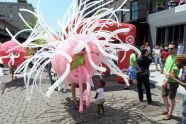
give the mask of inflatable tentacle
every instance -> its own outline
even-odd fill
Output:
[[[90,103],[90,97],[91,93],[90,95],[91,91],[91,78],[86,68],[84,67],[82,67],[84,74],[85,72],[86,78],[86,88],[87,86],[86,95],[86,106],[89,107]]]
[[[82,76],[81,67],[78,67],[78,73],[79,79],[78,77],[79,90],[80,98],[80,102],[79,105],[80,103],[79,108],[79,112],[83,112],[83,89]]]
[[[66,78],[70,71],[70,65],[68,64],[66,64],[66,69],[63,75],[50,87],[49,88],[49,89],[46,94],[47,97],[50,97],[51,93],[53,92],[55,88],[57,88],[62,81]]]
[[[104,49],[100,46],[101,45],[95,42],[94,44],[95,44],[100,52],[101,54],[102,52],[102,55],[110,58],[117,61],[118,59],[118,57],[108,53],[104,51]]]
[[[104,56],[103,63],[107,65],[108,65],[108,66],[111,71],[111,73],[121,76],[124,80],[127,85],[127,86],[131,86],[130,85],[128,81],[128,76],[123,73],[113,62],[113,61],[105,57]]]
[[[106,70],[106,68],[100,67],[94,64],[93,60],[92,60],[90,48],[89,49],[88,45],[84,48],[86,48],[87,54],[89,59],[88,59],[93,68],[96,68],[94,69],[98,70],[102,72],[105,72]]]

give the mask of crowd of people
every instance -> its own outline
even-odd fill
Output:
[[[143,102],[143,91],[142,86],[143,84],[146,91],[146,95],[148,104],[152,103],[151,91],[150,90],[149,75],[150,75],[149,71],[149,67],[152,61],[154,61],[156,67],[156,71],[161,71],[165,76],[164,80],[162,83],[162,97],[165,108],[165,110],[163,110],[161,114],[166,116],[162,119],[167,120],[171,120],[173,111],[176,104],[176,95],[179,84],[186,88],[186,54],[184,54],[184,47],[181,41],[177,44],[176,42],[170,42],[168,46],[169,47],[164,47],[164,48],[157,45],[154,46],[154,49],[151,50],[147,42],[142,48],[141,46],[141,56],[137,57],[137,54],[133,53],[130,57],[130,66],[128,70],[129,75],[129,79],[133,81],[137,79],[137,84],[139,101]],[[186,98],[185,98],[183,103],[182,122],[185,124],[186,122]]]

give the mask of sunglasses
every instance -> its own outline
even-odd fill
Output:
[[[174,48],[167,48],[170,50],[174,50]]]

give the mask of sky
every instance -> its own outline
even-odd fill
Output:
[[[40,12],[41,11],[44,18],[48,24],[49,26],[53,28],[55,32],[59,32],[60,30],[59,26],[58,25],[58,21],[59,19],[62,20],[64,14],[68,7],[72,2],[71,1],[73,0],[41,0],[40,8]],[[32,3],[33,7],[36,8],[37,6],[37,4],[38,0],[27,0],[28,3]],[[0,0],[1,1],[11,2],[15,2],[18,0]]]

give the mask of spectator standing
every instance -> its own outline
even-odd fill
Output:
[[[137,56],[135,51],[133,49],[133,52],[130,56],[130,65],[128,71],[128,73],[130,81],[133,81],[131,82],[135,84],[137,82],[136,79],[136,71],[137,67],[136,56]]]
[[[161,70],[161,73],[163,73],[164,66],[167,58],[169,56],[168,47],[165,47],[161,52],[161,57],[160,55],[161,59],[162,66]]]
[[[186,88],[186,54],[182,55],[178,55],[176,58],[176,63],[177,67],[181,70],[180,71],[179,77],[177,77],[173,75],[172,74],[171,78],[176,81],[185,88]],[[186,96],[185,94],[183,103],[182,118],[182,124],[186,124]]]
[[[145,45],[145,50],[146,48],[149,54],[149,59],[153,59],[151,60],[154,61],[154,58],[153,57],[151,48],[147,42]]]
[[[162,96],[165,108],[167,109],[165,110],[163,110],[162,115],[167,115],[162,119],[166,120],[170,120],[172,118],[172,114],[176,103],[175,99],[176,95],[177,89],[179,85],[176,81],[170,78],[171,75],[173,75],[177,77],[178,77],[179,73],[179,70],[175,63],[177,48],[177,43],[173,42],[172,42],[168,44],[170,45],[168,47],[169,51],[169,55],[170,54],[167,59],[165,63],[164,72],[165,77],[164,81],[162,85]],[[168,98],[169,96],[169,100]],[[170,105],[169,103],[170,101]]]
[[[148,58],[149,54],[147,50],[148,49],[142,49],[141,52],[141,56],[138,58],[137,59],[138,68],[137,75],[137,79],[138,95],[139,99],[142,103],[143,99],[143,92],[142,85],[144,85],[146,91],[146,95],[148,104],[151,104],[152,102],[150,87],[149,78],[149,67],[152,61],[153,60]]]
[[[159,64],[160,66],[160,47],[157,45],[155,45],[155,48],[153,50],[154,60],[156,68],[156,71],[159,71],[158,66]]]
[[[181,41],[180,41],[178,45],[177,54],[178,55],[184,54],[184,47]]]
[[[145,50],[146,48],[150,55],[151,53],[151,49],[148,43],[145,44]]]

